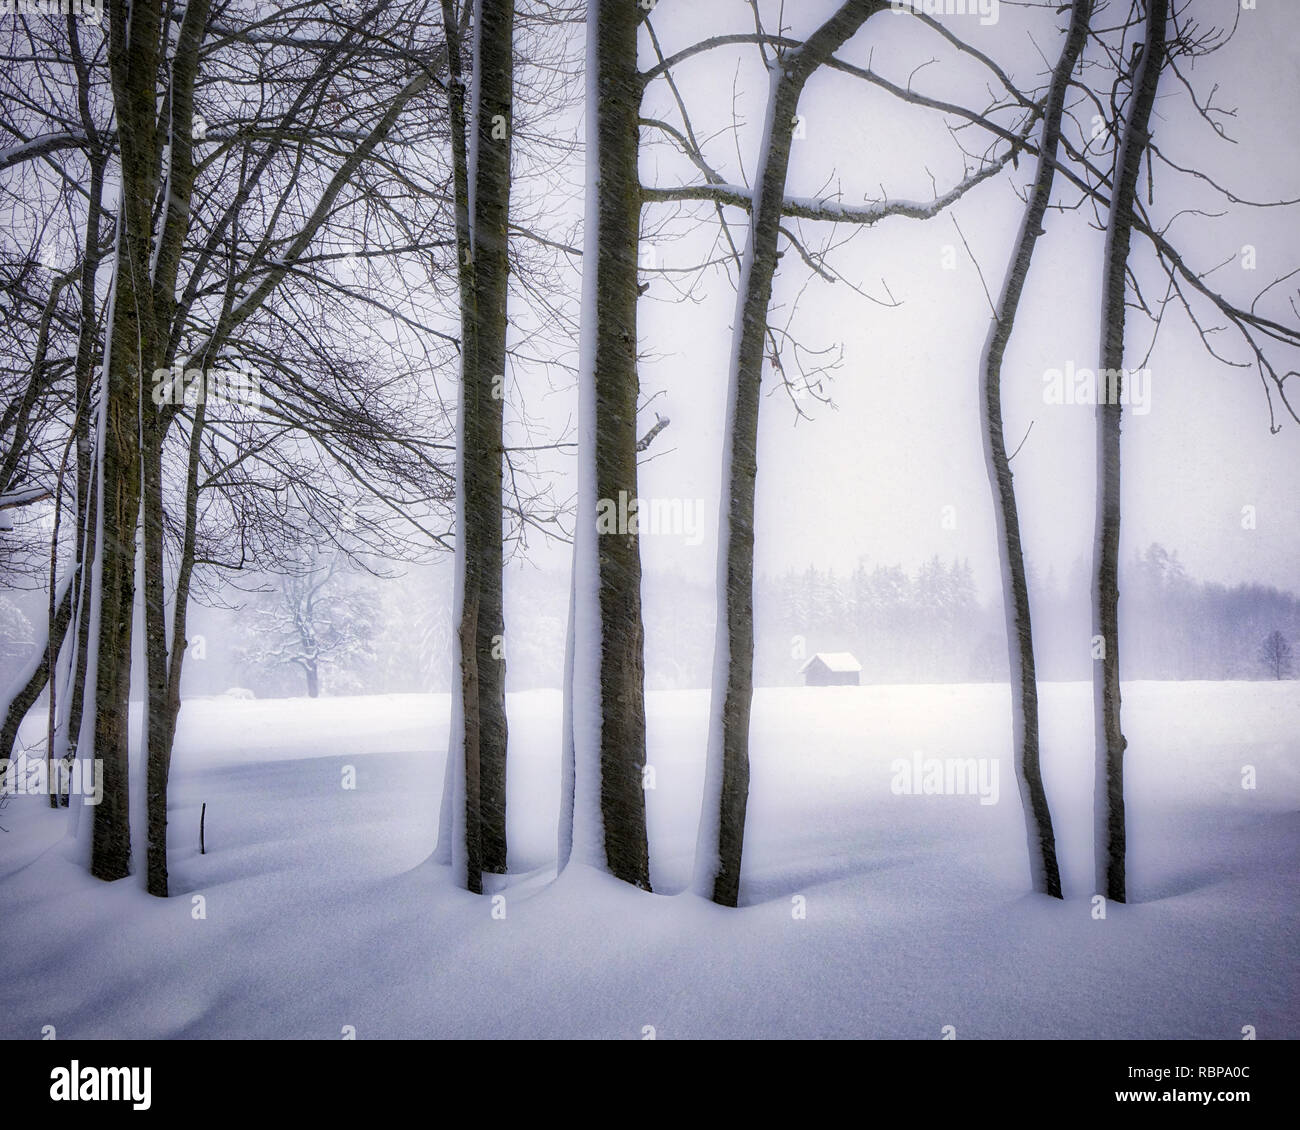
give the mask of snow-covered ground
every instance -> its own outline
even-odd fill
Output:
[[[1096,919],[1091,897],[1091,687],[1080,683],[1044,686],[1044,762],[1068,897],[1063,903],[1028,895],[1023,821],[1007,749],[1008,695],[1004,685],[760,689],[753,719],[753,773],[741,910],[721,910],[687,892],[702,785],[707,693],[651,693],[649,808],[654,895],[575,866],[554,881],[560,699],[555,691],[511,695],[510,875],[489,899],[453,889],[446,870],[426,862],[435,841],[449,705],[445,695],[273,701],[197,700],[184,707],[172,778],[172,899],[150,899],[134,879],[103,885],[82,870],[66,819],[35,798],[13,798],[0,815],[0,877],[0,1037],[37,1039],[48,1024],[62,1037],[282,1037],[495,1037],[940,1037],[950,1025],[959,1037],[1143,1037],[1240,1039],[1247,1025],[1261,1038],[1300,1037],[1300,683],[1126,684],[1131,903]],[[900,795],[894,761],[924,758],[998,758],[998,803],[970,795]],[[198,853],[199,809],[206,801],[207,855]]]

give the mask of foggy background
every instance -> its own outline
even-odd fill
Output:
[[[814,395],[793,401],[767,368],[759,453],[755,610],[757,684],[794,684],[805,656],[821,650],[851,650],[863,664],[863,682],[979,681],[1006,677],[993,517],[981,443],[976,370],[990,315],[984,287],[999,288],[1034,162],[989,180],[932,221],[891,219],[871,228],[790,223],[813,248],[840,242],[829,260],[846,281],[817,280],[789,249],[778,274],[771,317],[807,348],[839,360]],[[1255,371],[1214,362],[1177,306],[1171,306],[1150,354],[1151,410],[1124,415],[1123,668],[1126,678],[1263,678],[1259,642],[1275,628],[1299,645],[1300,449],[1290,428],[1271,436],[1265,395]],[[646,207],[643,244],[655,257],[641,309],[643,432],[659,412],[671,420],[641,467],[641,498],[681,502],[699,528],[642,536],[648,688],[706,687],[711,671],[723,417],[735,274],[718,265],[696,277],[674,272],[723,254],[711,204]],[[1029,569],[1041,678],[1089,677],[1089,579],[1094,523],[1094,410],[1044,402],[1045,371],[1096,365],[1102,239],[1089,209],[1050,214],[1006,361],[1003,394],[1009,444],[1024,443],[1012,462]],[[1239,147],[1215,138],[1173,83],[1162,86],[1155,139],[1165,153],[1255,200],[1292,198],[1300,187],[1300,154],[1293,114],[1300,88],[1300,52],[1285,5],[1243,12],[1234,40],[1198,65],[1193,79],[1242,113],[1227,126]],[[820,69],[801,100],[805,134],[794,146],[788,192],[861,201],[885,195],[930,200],[975,164],[957,151],[940,115],[906,106],[855,79]],[[430,565],[383,564],[392,579],[341,574],[336,607],[355,635],[321,667],[321,694],[448,689],[452,565],[446,557]],[[1181,217],[1172,231],[1187,256],[1240,304],[1300,260],[1300,239],[1282,212],[1232,205],[1161,169],[1152,212],[1160,219],[1194,206],[1224,214]],[[242,576],[219,594],[225,608],[193,607],[184,688],[192,696],[243,685],[261,697],[307,693],[302,671],[274,657],[277,593],[279,577]],[[569,545],[532,533],[507,567],[507,669],[512,688],[559,686],[568,598]],[[710,162],[732,181],[749,183],[767,84],[756,50],[747,46],[701,55],[674,70]],[[931,95],[982,107],[986,79],[911,21],[878,16],[839,55]],[[548,366],[514,363],[510,407],[514,443],[572,440],[577,390]],[[959,28],[1028,87],[1058,50],[1053,15],[1003,4],[995,27],[964,18]],[[686,5],[658,28],[665,54],[713,33],[750,30],[745,4]],[[45,602],[38,592],[0,595],[0,661],[11,674]],[[583,168],[575,159],[564,178],[519,182],[518,201],[578,224]],[[647,185],[698,183],[700,174],[667,146],[646,147],[641,175]],[[563,500],[574,495],[571,448],[538,456],[535,476]],[[1126,363],[1137,367],[1153,341],[1149,319],[1131,317]],[[790,35],[808,31],[833,5],[786,6]],[[650,86],[645,116],[678,119],[666,88]],[[1140,279],[1160,298],[1149,244],[1135,236]],[[729,208],[732,236],[744,242],[743,216]],[[1240,345],[1225,334],[1220,348],[1243,361]],[[1221,0],[1222,23],[1234,18],[1236,0]],[[985,145],[972,129],[960,136],[978,153]],[[1255,248],[1256,270],[1243,267],[1244,246]]]

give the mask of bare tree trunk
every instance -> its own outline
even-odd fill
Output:
[[[980,371],[980,398],[985,454],[997,528],[1003,602],[1009,659],[1014,759],[1027,828],[1032,889],[1061,899],[1062,893],[1052,819],[1041,775],[1036,669],[1028,589],[1015,490],[1004,433],[1001,399],[1002,365],[1053,189],[1065,103],[1072,73],[1086,43],[1093,0],[1074,0],[1067,38],[1050,83],[1037,170],[1010,265],[984,349]]]
[[[49,644],[47,655],[49,696],[48,701],[45,755],[47,768],[48,802],[51,808],[58,808],[60,790],[55,783],[59,780],[55,764],[60,692],[61,685],[65,690],[72,673],[75,656],[70,652],[66,663],[60,664],[60,656],[74,604],[76,561],[68,571],[70,578],[64,589],[67,607],[67,613],[61,612],[57,581],[58,571],[58,551],[68,457],[76,436],[76,419],[69,435],[57,474],[57,484],[54,491],[54,510],[50,546],[49,592],[47,614],[47,637]],[[61,665],[66,673],[60,674]]]
[[[706,781],[697,852],[696,891],[725,906],[737,905],[749,780],[748,740],[753,689],[753,615],[754,512],[760,391],[766,332],[795,117],[802,89],[817,66],[853,35],[869,17],[889,6],[877,0],[849,0],[796,51],[770,62],[771,92],[757,170],[749,239],[740,270],[729,389],[729,416],[725,437],[718,568],[718,600],[725,603],[719,614],[713,678],[713,698]]]
[[[77,19],[70,12],[67,19],[68,43],[77,80],[77,104],[82,126],[90,145],[88,160],[90,172],[80,275],[78,338],[74,363],[75,401],[73,436],[75,447],[75,542],[72,598],[67,622],[73,632],[64,693],[68,696],[59,740],[61,760],[69,761],[75,748],[73,735],[80,732],[89,646],[92,558],[95,552],[96,495],[92,467],[91,423],[95,357],[100,336],[96,308],[96,279],[101,260],[100,243],[105,169],[108,157],[99,136],[90,107],[91,74],[81,50]],[[69,797],[61,792],[57,798],[51,793],[52,803],[69,804]]]
[[[467,558],[474,583],[473,624],[477,685],[474,700],[478,714],[479,814],[483,870],[503,874],[507,866],[506,813],[507,720],[505,706],[502,503],[503,473],[503,418],[506,356],[512,88],[514,0],[476,0],[473,129],[477,132],[469,168],[475,331],[474,372],[463,391],[475,411],[467,429],[464,475]]]
[[[103,761],[104,796],[93,812],[92,874],[109,881],[127,876],[130,869],[130,846],[128,782],[129,702],[136,529],[139,503],[139,470],[137,437],[139,370],[134,358],[125,357],[135,337],[134,298],[124,246],[119,257],[113,335],[103,394],[107,397],[106,428],[100,440],[103,446],[102,472],[103,486],[99,539],[101,544],[100,607],[93,742],[94,755]]]
[[[204,403],[200,401],[196,406],[191,428],[186,481],[185,520],[181,553],[178,562],[165,704],[160,741],[167,753],[169,766],[181,707],[180,689],[185,657],[188,646],[187,633],[188,602],[194,569],[197,526],[198,477],[201,458],[201,442],[206,412]]]
[[[449,69],[448,95],[453,174],[461,337],[461,380],[457,426],[457,464],[456,569],[453,604],[454,637],[453,696],[438,848],[434,858],[451,865],[457,882],[473,893],[481,893],[483,868],[480,802],[480,728],[477,629],[478,590],[477,575],[478,560],[472,553],[468,534],[469,510],[467,478],[474,454],[471,433],[477,422],[476,346],[478,320],[475,311],[476,293],[469,180],[469,130],[461,33],[455,0],[441,0]]]
[[[643,10],[624,0],[590,0],[587,10],[587,187],[584,241],[578,518],[575,535],[573,679],[565,715],[571,720],[574,773],[572,860],[601,867],[616,877],[644,889],[651,889],[643,780],[645,762],[644,643],[640,593],[641,575],[638,535],[629,528],[597,533],[597,509],[637,497],[637,261],[641,199],[638,169],[641,81],[637,69],[637,29]]]
[[[1134,90],[1117,157],[1117,169],[1106,234],[1096,417],[1097,502],[1093,600],[1094,632],[1100,638],[1101,654],[1093,669],[1096,759],[1095,812],[1096,879],[1098,892],[1115,901],[1126,901],[1125,824],[1123,761],[1126,743],[1121,726],[1121,696],[1118,639],[1118,568],[1121,516],[1121,396],[1124,353],[1126,277],[1132,232],[1132,214],[1143,155],[1150,140],[1149,125],[1165,54],[1168,0],[1147,0],[1145,45],[1134,81]]]
[[[145,406],[142,451],[143,490],[142,497],[144,560],[143,578],[146,693],[144,740],[147,778],[146,855],[146,889],[157,897],[167,897],[166,811],[170,748],[164,746],[168,667],[163,538],[162,467],[163,425],[157,408],[150,404]]]
[[[151,206],[156,197],[157,140],[156,97],[161,19],[158,4],[146,2],[132,6],[114,5],[109,12],[109,63],[121,152],[121,203],[110,318],[101,393],[104,399],[99,516],[100,594],[96,664],[93,750],[103,762],[104,794],[93,815],[91,873],[107,881],[127,876],[131,863],[129,799],[129,705],[136,540],[140,502],[140,400],[145,368],[153,369],[157,338],[150,282]]]
[[[95,555],[97,514],[91,436],[93,374],[99,327],[96,314],[95,282],[101,259],[99,248],[103,188],[106,157],[98,146],[91,155],[87,218],[83,252],[77,353],[74,364],[78,410],[76,421],[76,535],[77,593],[74,605],[75,632],[69,704],[65,734],[69,759],[75,751],[75,735],[80,733],[89,649],[91,586],[93,578],[92,559]],[[79,96],[83,125],[89,137],[96,138],[88,103],[89,73],[81,56],[75,19],[69,18],[69,37],[78,78]]]
[[[570,594],[567,622],[562,690],[561,773],[560,811],[557,827],[557,871],[563,871],[570,861],[573,847],[576,771],[574,740],[574,695],[576,591],[577,553],[572,556]]]
[[[173,727],[170,717],[170,671],[165,610],[166,600],[163,542],[162,453],[170,418],[162,407],[145,400],[142,416],[142,504],[144,559],[144,620],[147,697],[145,736],[147,783],[147,890],[157,897],[167,897],[167,806]],[[152,296],[157,325],[166,328],[168,338],[177,313],[176,286],[182,245],[187,232],[195,175],[193,156],[193,92],[199,65],[199,50],[208,22],[209,0],[190,0],[182,17],[170,69],[168,141],[170,151],[164,195],[166,205],[153,263]]]
[[[57,602],[55,614],[49,625],[51,633],[39,643],[39,652],[33,652],[33,660],[26,670],[26,678],[19,676],[10,688],[0,729],[0,760],[7,760],[11,758],[22,722],[50,678],[50,656],[60,651],[71,615],[73,574],[70,572],[65,579],[62,592],[56,594]]]

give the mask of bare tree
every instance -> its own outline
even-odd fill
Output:
[[[507,736],[505,700],[502,503],[512,116],[514,3],[510,0],[474,0],[471,109],[466,113],[459,27],[454,2],[443,0],[451,78],[449,95],[454,171],[461,325],[461,383],[457,442],[456,621],[453,704],[439,853],[451,862],[459,883],[474,892],[482,891],[482,872],[504,873],[507,866],[505,795]]]
[[[1273,630],[1261,643],[1259,653],[1259,661],[1276,681],[1290,677],[1293,670],[1293,651],[1292,647],[1280,630]]]
[[[980,362],[980,401],[986,462],[994,502],[1010,675],[1014,759],[1028,831],[1031,882],[1035,891],[1062,898],[1053,826],[1040,766],[1037,683],[1029,597],[1016,496],[1004,430],[1001,395],[1003,363],[1053,190],[1067,95],[1072,74],[1087,41],[1092,0],[1074,0],[1064,47],[1053,71],[1045,109],[1037,171]]]
[[[1097,419],[1097,504],[1093,600],[1094,629],[1101,653],[1093,668],[1096,755],[1095,838],[1097,890],[1116,902],[1126,901],[1123,763],[1126,742],[1121,729],[1118,599],[1121,482],[1120,451],[1121,404],[1127,308],[1126,293],[1133,222],[1132,216],[1143,158],[1149,144],[1151,115],[1165,58],[1169,0],[1147,0],[1145,41],[1134,78],[1132,98],[1116,157],[1115,187],[1110,206],[1105,243]]]
[[[339,197],[435,75],[418,44],[396,56],[391,39],[379,50],[400,82],[396,90],[374,84],[355,29],[391,5],[379,4],[338,22],[309,7],[281,18],[327,33],[321,38],[286,39],[263,22],[253,29],[210,22],[205,3],[177,10],[165,3],[114,9],[109,27],[107,61],[97,45],[83,57],[75,23],[69,21],[66,41],[35,45],[26,64],[54,75],[69,99],[49,109],[44,137],[22,124],[0,164],[18,175],[51,165],[64,187],[77,183],[77,161],[89,162],[91,188],[81,264],[56,276],[44,335],[32,325],[34,370],[18,396],[5,402],[5,428],[14,437],[3,462],[24,476],[19,492],[24,506],[51,496],[50,488],[25,483],[54,464],[42,447],[63,428],[77,452],[74,597],[53,602],[49,662],[34,669],[33,682],[5,706],[7,733],[50,676],[72,682],[72,694],[58,693],[58,749],[70,749],[83,702],[90,699],[77,747],[106,751],[107,803],[95,813],[95,873],[116,878],[130,865],[125,796],[125,689],[130,673],[136,537],[143,509],[150,891],[165,894],[166,772],[178,709],[186,608],[196,549],[205,436],[219,487],[239,478],[232,469],[267,462],[287,424],[330,453],[340,469],[418,523],[415,508],[438,505],[436,492],[424,490],[414,502],[381,484],[384,474],[428,476],[431,449],[378,424],[382,415],[361,406],[376,400],[344,386],[336,397],[311,388],[300,369],[283,343],[304,338],[301,314],[272,348],[267,328],[284,325],[265,303],[321,261],[308,248],[342,213]],[[232,346],[271,356],[267,414],[277,418],[236,457],[227,460],[218,451],[232,425],[197,404],[188,430],[173,428],[190,406],[149,400],[149,374],[186,361],[204,370],[228,357]],[[194,105],[200,96],[238,116],[248,104],[222,69],[236,54],[260,54],[272,94],[240,129],[206,131]],[[170,648],[166,627],[167,437],[179,433],[184,438],[182,509]],[[110,314],[106,326],[97,318],[94,278],[105,227],[118,221]],[[360,129],[338,128],[321,93],[328,82],[367,92],[353,104],[359,123],[371,112],[378,120]],[[249,242],[238,217],[251,198],[279,229]],[[122,214],[100,222],[103,181],[121,188]],[[420,27],[418,2],[391,14],[397,28]],[[107,130],[100,89],[112,85],[116,128]],[[56,663],[68,614],[77,625],[66,660]],[[310,199],[302,225],[285,237],[298,200]],[[94,361],[104,353],[99,404],[92,405]],[[80,304],[55,300],[55,292],[73,291],[81,280]],[[74,81],[59,82],[58,60],[66,55]],[[281,468],[302,463],[301,447],[292,457],[285,442]],[[111,507],[95,505],[104,490],[106,466]],[[322,497],[322,482],[302,483],[303,489]],[[400,71],[414,60],[417,75],[403,80]],[[329,147],[346,146],[341,166]],[[76,393],[63,395],[70,375]],[[96,537],[107,521],[110,538]]]
[[[718,574],[719,613],[707,773],[696,870],[697,890],[722,905],[737,905],[749,779],[748,741],[753,685],[753,598],[754,508],[760,392],[770,302],[792,139],[801,92],[814,71],[870,17],[889,6],[876,0],[848,0],[795,51],[779,50],[769,63],[771,79],[767,119],[757,163],[749,236],[740,270],[728,396],[728,420],[724,435],[724,487],[720,526]]]
[[[571,620],[572,656],[567,668],[560,847],[560,867],[572,860],[600,868],[635,886],[650,889],[643,774],[646,758],[641,570],[637,532],[631,529],[597,533],[599,504],[637,498],[637,361],[637,259],[642,198],[638,171],[641,77],[637,70],[637,28],[645,11],[626,0],[589,0],[587,11],[587,169],[579,391],[579,474]]]
[[[676,138],[692,163],[706,175],[706,184],[643,189],[647,202],[697,200],[742,207],[750,213],[750,238],[738,263],[738,286],[724,451],[717,586],[719,607],[706,783],[698,839],[695,884],[697,892],[724,905],[737,905],[748,789],[749,718],[753,689],[753,531],[760,390],[763,367],[768,357],[788,388],[794,386],[781,360],[782,349],[767,315],[783,236],[817,275],[834,280],[823,255],[812,255],[783,221],[793,218],[868,227],[892,217],[930,219],[1013,161],[1038,112],[1031,102],[1018,132],[1004,131],[1011,144],[999,157],[988,154],[954,186],[928,202],[886,198],[864,205],[786,197],[785,188],[800,95],[809,78],[822,66],[881,86],[903,101],[951,113],[961,110],[886,82],[869,70],[833,57],[870,16],[890,6],[861,0],[845,4],[804,42],[758,30],[754,35],[718,36],[664,59],[646,75],[667,77],[683,119],[684,133],[661,121],[647,123]],[[754,188],[730,184],[704,159],[670,69],[691,55],[736,42],[759,43],[770,74],[770,89]],[[935,22],[921,17],[927,25],[959,44]],[[804,372],[803,388],[813,384]],[[999,107],[983,112],[989,119]]]
[[[91,605],[93,657],[87,683],[95,709],[85,716],[80,746],[93,749],[103,763],[104,796],[92,815],[91,873],[107,881],[128,875],[131,861],[128,783],[129,735],[128,718],[135,569],[135,542],[140,500],[140,403],[145,374],[158,366],[159,338],[151,301],[153,217],[162,147],[157,113],[156,80],[163,63],[164,23],[161,3],[148,2],[132,7],[116,3],[109,10],[108,65],[118,126],[121,196],[97,432],[98,458],[97,555]],[[178,210],[171,211],[171,225],[178,223]]]

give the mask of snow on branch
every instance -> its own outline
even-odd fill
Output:
[[[0,172],[21,163],[64,150],[82,147],[88,144],[87,135],[81,131],[63,131],[42,135],[0,150]]]
[[[889,199],[854,205],[835,200],[812,197],[788,196],[783,200],[782,213],[786,217],[809,220],[871,225],[894,216],[922,219],[932,218],[981,182],[995,175],[1011,160],[1014,149],[969,174],[948,191],[927,202],[897,199]],[[654,203],[699,200],[753,209],[752,190],[736,184],[707,184],[671,188],[645,187],[642,191],[643,203]]]
[[[53,498],[50,488],[37,486],[14,491],[0,493],[0,510],[11,509],[30,505]]]

